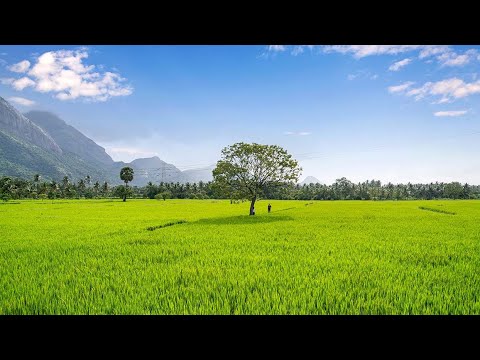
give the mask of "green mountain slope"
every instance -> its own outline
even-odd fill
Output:
[[[43,179],[48,180],[61,180],[64,176],[68,176],[73,182],[89,174],[93,180],[113,182],[115,177],[112,171],[99,167],[94,166],[82,160],[74,154],[70,153],[58,154],[50,152],[35,145],[27,143],[0,130],[0,175],[7,175],[30,179],[36,173],[41,174]]]
[[[60,147],[64,152],[76,154],[80,158],[88,162],[98,162],[102,164],[112,165],[114,162],[110,156],[106,153],[104,148],[100,146],[72,126],[68,124],[57,116],[49,112],[43,111],[31,111],[23,115],[48,133]]]
[[[43,111],[31,111],[23,115],[4,99],[0,97],[0,175],[12,176],[30,179],[37,173],[41,175],[43,179],[60,181],[64,176],[68,176],[72,182],[90,176],[92,181],[107,182],[114,185],[123,183],[119,177],[120,169],[125,166],[130,166],[135,170],[135,175],[131,185],[143,186],[150,182],[181,182],[205,180],[211,180],[211,169],[190,170],[183,172],[174,166],[163,161],[157,157],[137,159],[130,163],[116,162],[106,153],[104,148],[100,146],[54,114]]]

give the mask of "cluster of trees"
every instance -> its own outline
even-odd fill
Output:
[[[361,183],[354,183],[345,178],[340,178],[330,185],[312,183],[303,185],[287,183],[279,186],[264,189],[262,197],[266,199],[297,200],[412,200],[417,199],[421,200],[440,199],[480,199],[480,185],[462,184],[458,182],[445,183],[440,182],[425,184],[383,184],[377,180],[366,181]],[[150,183],[144,188],[137,189],[143,197],[161,199],[167,193],[167,198],[188,199],[206,199],[211,198],[236,199],[236,196],[229,196],[221,191],[215,183],[211,182],[201,183],[196,184],[162,183],[158,185]]]
[[[391,183],[383,184],[378,180],[368,180],[364,182],[354,183],[343,177],[336,180],[332,185],[319,184],[291,185],[275,189],[271,192],[267,192],[267,197],[278,199],[321,200],[410,200],[419,199],[423,200],[440,199],[480,199],[480,186],[476,185],[462,184],[458,182],[454,182],[448,183],[438,182],[426,184],[393,184]]]
[[[37,175],[31,180],[8,177],[0,177],[0,199],[6,200],[13,199],[50,199],[65,198],[70,199],[87,198],[123,198],[127,196],[131,198],[168,199],[238,199],[234,194],[228,195],[213,182],[185,183],[166,183],[162,182],[158,184],[150,183],[143,187],[129,186],[122,185],[112,186],[106,182],[92,182],[89,176],[72,182],[68,177],[64,177],[61,182],[51,181],[47,182],[41,181],[41,177]],[[462,184],[455,182],[447,183],[413,184],[383,184],[379,181],[373,180],[360,183],[353,183],[345,178],[341,178],[331,185],[315,184],[296,185],[287,183],[280,186],[270,187],[264,187],[262,197],[266,199],[303,200],[401,200],[424,199],[480,199],[480,186],[476,185]]]
[[[50,182],[41,181],[41,177],[38,173],[32,180],[28,180],[6,176],[0,177],[0,196],[3,200],[14,199],[26,199],[30,198],[37,199],[78,198],[111,197],[113,188],[111,188],[107,182],[101,183],[97,181],[93,184],[89,175],[75,182],[70,180],[68,176],[63,177],[62,181],[48,181]]]
[[[127,186],[129,184],[113,186],[105,182],[92,182],[89,176],[72,182],[66,175],[61,182],[51,181],[41,181],[40,175],[35,175],[33,179],[29,180],[6,176],[0,177],[0,199],[4,200],[17,199],[76,199],[83,198],[87,199],[98,198],[120,198],[124,199],[127,197],[134,198],[167,199],[171,198],[180,199],[194,199],[227,198],[221,195],[219,191],[215,191],[212,182],[204,183],[206,182],[179,184],[181,183],[166,183],[154,184],[150,181],[145,187]]]

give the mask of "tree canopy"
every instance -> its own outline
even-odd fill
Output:
[[[123,197],[123,201],[126,201],[126,198],[128,194],[128,182],[130,182],[133,180],[134,170],[130,167],[123,167],[120,172],[120,179],[124,181],[125,183],[125,189]]]
[[[302,169],[299,166],[297,161],[281,147],[277,145],[265,145],[254,143],[251,144],[240,142],[224,148],[222,151],[221,159],[217,162],[216,167],[213,171],[214,182],[221,191],[229,194],[231,198],[239,198],[251,200],[250,215],[255,215],[254,207],[256,200],[260,196],[268,189],[278,186],[297,182]]]

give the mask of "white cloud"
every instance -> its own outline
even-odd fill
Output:
[[[389,54],[392,55],[414,51],[420,51],[419,58],[424,59],[432,56],[436,56],[436,60],[443,66],[462,66],[476,60],[480,60],[480,56],[477,50],[471,49],[462,54],[455,53],[449,46],[443,45],[331,45],[322,47],[325,53],[337,52],[344,54],[349,54],[358,59],[368,56]],[[388,70],[397,71],[402,67],[411,63],[412,59],[410,58],[395,63],[390,66]],[[425,61],[430,63],[430,60]]]
[[[375,80],[379,77],[378,76],[377,74],[373,74],[369,71],[365,69],[361,69],[363,70],[359,70],[352,74],[347,75],[347,79],[351,81],[357,79],[364,79]]]
[[[37,58],[35,63],[28,72],[29,77],[24,77],[17,80],[4,79],[2,82],[7,81],[17,90],[22,90],[26,87],[33,86],[35,91],[46,93],[53,93],[58,100],[70,100],[79,98],[83,98],[92,101],[105,101],[112,97],[130,95],[133,91],[132,87],[124,83],[126,79],[122,78],[118,73],[109,72],[109,71],[102,73],[94,71],[95,65],[86,65],[83,60],[89,57],[86,47],[76,51],[66,50],[52,51],[44,53]],[[16,70],[20,70],[20,64],[24,63],[23,68],[27,69],[25,61],[19,63],[14,65]]]
[[[28,60],[24,60],[20,62],[12,65],[8,67],[8,70],[18,73],[24,73],[28,70],[30,66],[30,62]]]
[[[292,55],[296,56],[303,53],[305,50],[306,49],[313,50],[316,45],[297,45],[295,46],[294,46],[292,51],[291,52]]]
[[[396,62],[392,64],[389,68],[390,71],[399,71],[402,67],[406,66],[412,62],[412,59],[408,58],[401,60]]]
[[[268,51],[277,52],[281,52],[286,51],[286,46],[284,45],[271,45],[267,46],[267,48]]]
[[[441,98],[440,100],[432,102],[432,104],[441,104],[450,102],[451,101],[447,98]]]
[[[471,49],[460,55],[454,52],[450,51],[451,52],[446,52],[438,56],[437,59],[441,65],[446,66],[462,66],[467,64],[474,60],[477,56],[477,50]]]
[[[394,55],[411,52],[419,52],[418,59],[424,59],[425,63],[432,63],[434,60],[426,58],[432,58],[439,62],[441,66],[462,66],[476,60],[480,60],[480,53],[475,49],[471,49],[462,54],[455,53],[451,47],[447,45],[327,45],[325,46],[318,46],[325,53],[339,53],[352,55],[355,59],[360,59],[364,57],[378,55]],[[301,55],[308,47],[311,51],[316,45],[298,45],[294,46],[278,45],[269,45],[261,57],[268,57],[268,53],[275,53],[287,51],[292,48],[290,52],[293,56]],[[411,57],[393,63],[389,68],[390,71],[398,71],[402,68],[413,62],[413,58]],[[358,75],[351,75],[348,80],[354,79]]]
[[[289,45],[291,46],[285,45],[270,45],[266,46],[266,51],[261,54],[260,57],[268,57],[268,53],[273,53],[273,54],[286,51],[289,50],[291,55],[296,56],[301,54],[305,52],[306,48],[307,49],[311,51],[318,45]]]
[[[419,52],[418,59],[425,59],[424,62],[429,64],[433,62],[432,57],[442,66],[462,66],[477,60],[480,61],[480,55],[477,49],[470,49],[461,54],[455,53],[451,47],[447,45],[328,45],[324,46],[310,45],[297,45],[293,46],[279,45],[269,45],[261,57],[268,57],[268,53],[273,53],[284,52],[292,48],[290,52],[293,56],[301,55],[307,47],[311,50],[316,46],[322,49],[324,53],[339,53],[352,55],[355,59],[360,59],[364,57],[378,55],[395,55],[410,52]],[[413,62],[413,58],[410,57],[396,62],[389,66],[389,71],[398,71],[402,68]],[[347,79],[352,80],[359,75],[349,75]]]
[[[417,101],[425,97],[426,94],[428,93],[427,88],[428,87],[423,86],[422,87],[409,90],[406,94],[406,96],[414,96],[416,101]],[[442,101],[442,103],[444,102],[446,101]]]
[[[4,85],[11,85],[15,79],[13,78],[0,78],[0,83]]]
[[[454,117],[463,115],[467,113],[469,111],[465,110],[462,110],[458,111],[439,111],[434,113],[434,116],[441,117]]]
[[[298,132],[287,131],[283,133],[285,134],[283,135],[294,136],[306,136],[311,135],[311,132],[304,131]]]
[[[19,91],[23,90],[24,89],[27,87],[34,86],[35,84],[35,82],[29,78],[27,77],[22,77],[22,78],[15,80],[12,81],[11,84],[13,88]]]
[[[424,58],[450,51],[450,50],[449,46],[443,45],[432,45],[430,46],[425,46],[421,51],[419,55],[420,60],[421,59],[425,59]]]
[[[393,86],[388,87],[388,91],[391,93],[396,93],[403,92],[414,84],[414,82],[410,81],[404,83],[399,85]]]
[[[8,100],[17,104],[25,106],[31,106],[35,104],[35,101],[31,100],[21,97],[9,97]]]
[[[362,58],[368,56],[374,55],[393,54],[393,55],[397,54],[411,51],[419,49],[425,46],[422,45],[331,45],[323,47],[324,52],[328,53],[332,52],[336,52],[344,54],[352,54],[356,58]]]
[[[291,54],[295,56],[296,56],[304,52],[304,47],[302,46],[295,46],[292,51]]]
[[[480,80],[476,81],[477,82],[466,83],[462,80],[457,78],[453,78],[435,82],[428,82],[418,88],[410,90],[405,94],[408,96],[415,96],[416,101],[428,96],[441,96],[441,99],[436,103],[444,103],[453,101],[457,99],[480,93]]]
[[[445,53],[438,57],[439,62],[443,65],[448,66],[461,66],[467,64],[469,61],[469,57],[466,55],[458,55],[455,53]]]

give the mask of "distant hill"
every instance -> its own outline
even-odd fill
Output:
[[[135,173],[132,185],[145,186],[150,180],[152,183],[167,182],[178,182],[183,183],[187,181],[185,175],[177,168],[173,165],[165,162],[155,155],[154,157],[148,158],[144,158],[136,159],[127,165],[133,168]]]
[[[157,184],[161,182],[177,182],[184,183],[188,182],[192,183],[201,181],[206,182],[213,180],[212,171],[214,166],[196,169],[182,171],[180,170],[172,164],[167,163],[156,156],[153,157],[137,159],[128,164],[122,163],[125,166],[131,166],[134,170],[135,173],[132,185],[143,186],[150,182]]]
[[[184,176],[185,175],[189,182],[193,182],[197,183],[201,181],[205,182],[212,181],[213,177],[212,172],[216,165],[212,165],[207,167],[203,168],[187,170],[183,171]]]
[[[99,162],[103,164],[112,165],[114,162],[112,158],[106,153],[104,148],[98,145],[72,126],[67,124],[57,116],[49,112],[41,111],[31,111],[23,115],[33,122],[44,130],[51,136],[64,152],[69,152],[75,154],[80,158],[87,162]]]
[[[306,184],[315,183],[313,184],[320,183],[321,185],[321,182],[316,178],[312,176],[307,176],[303,181],[298,184],[302,186],[305,184]]]
[[[211,168],[194,169],[182,172],[172,164],[167,163],[157,157],[137,159],[130,163],[116,162],[106,153],[104,148],[100,146],[56,115],[46,111],[31,111],[23,115],[8,102],[0,96],[0,175],[12,176],[30,179],[37,173],[41,175],[44,180],[53,180],[60,181],[64,176],[68,176],[71,181],[77,181],[89,175],[93,181],[106,182],[114,185],[123,183],[119,177],[120,169],[125,166],[131,166],[135,173],[132,185],[143,186],[150,182],[157,183],[162,182],[189,182],[208,181],[212,179]]]

